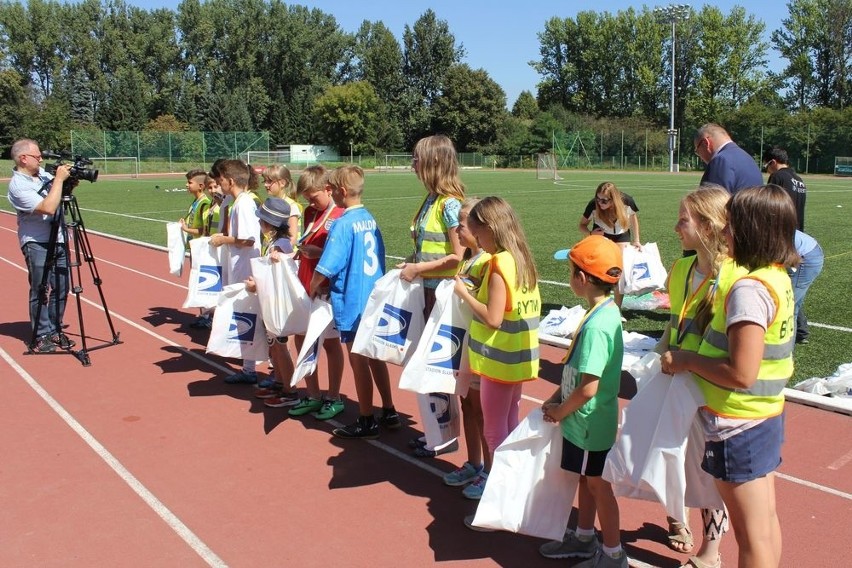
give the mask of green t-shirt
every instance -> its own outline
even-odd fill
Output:
[[[618,401],[623,353],[623,341],[620,309],[613,303],[609,304],[588,320],[576,341],[571,358],[564,366],[561,387],[562,400],[567,399],[571,392],[580,385],[582,372],[600,378],[597,394],[582,407],[561,421],[563,437],[586,451],[602,451],[610,449],[615,442],[618,420]]]

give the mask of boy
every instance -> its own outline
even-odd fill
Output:
[[[574,334],[574,339],[565,359],[561,386],[542,406],[545,422],[560,422],[563,435],[562,468],[580,475],[578,494],[578,523],[576,532],[567,532],[563,541],[555,541],[541,545],[540,554],[549,558],[588,557],[574,568],[628,567],[628,561],[620,542],[619,509],[610,484],[601,477],[606,457],[616,438],[620,379],[623,351],[621,316],[611,294],[622,273],[622,254],[619,246],[602,236],[594,235],[582,240],[569,251],[571,266],[570,286],[576,295],[586,300],[590,308]],[[594,524],[596,512],[600,521],[603,543],[602,548],[595,537]]]
[[[186,189],[192,195],[194,199],[186,214],[179,222],[182,230],[186,235],[186,249],[189,250],[189,241],[194,238],[205,236],[206,223],[211,207],[211,200],[205,191],[209,180],[207,173],[200,169],[192,169],[186,173]],[[205,314],[204,310],[200,310],[200,314],[190,326],[197,329],[210,328],[211,321],[209,313]]]
[[[374,360],[351,352],[351,345],[358,329],[360,318],[375,283],[384,273],[385,254],[383,240],[374,218],[361,204],[364,179],[363,171],[359,166],[350,165],[341,167],[333,171],[329,180],[335,205],[345,208],[343,215],[337,219],[330,229],[327,242],[312,279],[309,292],[316,297],[328,280],[335,325],[340,333],[342,343],[346,345],[350,363],[353,371],[359,407],[359,418],[351,425],[333,430],[334,435],[343,438],[361,438],[374,439],[378,437],[379,422],[392,429],[400,427],[399,417],[394,408],[388,370],[385,362]],[[382,399],[382,415],[377,423],[373,413],[373,381]]]

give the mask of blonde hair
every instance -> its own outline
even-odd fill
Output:
[[[349,195],[353,197],[357,197],[361,195],[363,191],[364,181],[364,173],[362,168],[356,165],[345,165],[337,168],[330,173],[328,181],[330,185],[336,188],[345,187]]]
[[[457,153],[452,141],[444,135],[434,135],[420,139],[416,144],[413,151],[413,158],[417,163],[416,170],[418,177],[428,190],[442,196],[454,197],[460,200],[464,199],[465,188],[459,177],[459,173]]]
[[[517,273],[514,288],[519,289],[523,288],[532,289],[537,286],[538,273],[523,229],[517,215],[507,201],[500,197],[490,196],[479,201],[470,211],[469,218],[478,224],[489,227],[493,233],[497,247],[510,253],[517,266]]]
[[[460,222],[464,217],[468,217],[473,208],[480,200],[480,198],[473,196],[464,199],[461,205],[458,216]],[[472,255],[471,249],[466,247],[463,256],[463,260],[468,260]]]
[[[299,177],[297,183],[296,188],[297,194],[304,194],[307,190],[312,189],[321,188],[325,186],[328,180],[329,171],[324,166],[317,164],[306,168]]]
[[[596,199],[595,201],[596,216],[614,228],[617,222],[623,229],[628,229],[628,219],[622,195],[619,189],[611,182],[603,182],[597,188],[595,192],[595,197],[601,196],[610,199],[612,206],[605,210],[601,209]]]
[[[263,176],[265,181],[273,183],[279,181],[284,181],[284,195],[291,199],[295,197],[295,188],[290,170],[285,165],[272,164],[264,171]]]

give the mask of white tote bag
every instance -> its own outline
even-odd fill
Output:
[[[665,288],[667,276],[667,272],[662,262],[656,243],[645,243],[640,250],[632,246],[627,246],[623,251],[623,264],[624,270],[619,283],[619,289],[623,294],[639,295],[656,290]]]
[[[473,522],[474,526],[507,531],[553,540],[561,540],[566,530],[580,476],[561,468],[562,434],[559,424],[545,423],[541,408],[535,408],[529,414],[495,451],[491,470]]]
[[[170,222],[166,224],[167,234],[167,244],[170,274],[179,277],[182,275],[184,261],[186,249],[186,241],[180,223],[176,222]]]
[[[312,302],[310,315],[302,347],[295,363],[294,371],[289,385],[294,388],[303,378],[316,371],[319,355],[319,350],[328,331],[332,326],[333,317],[331,305],[326,301],[316,298]]]
[[[443,280],[438,286],[435,293],[436,301],[417,346],[412,355],[406,363],[400,378],[400,388],[420,393],[451,393],[466,396],[472,374],[470,370],[468,349],[469,337],[469,330],[472,314],[468,305],[461,301],[454,291],[455,280]]]
[[[414,350],[414,346],[422,334],[424,326],[424,297],[421,278],[411,282],[407,282],[399,277],[401,270],[395,268],[377,280],[364,309],[359,327],[352,345],[352,352],[371,358],[398,365],[404,365]]]
[[[226,254],[225,246],[214,247],[209,244],[209,236],[190,240],[192,264],[189,276],[188,293],[182,308],[198,307],[203,308],[211,308],[216,306],[219,294],[223,288],[224,278],[223,269],[224,264],[222,256]]]
[[[207,346],[207,353],[214,353],[222,356],[257,361],[266,360],[269,355],[265,329],[262,321],[259,301],[256,294],[250,293],[245,289],[245,284],[240,283],[226,286],[221,293],[213,318],[210,336]]]
[[[424,434],[426,441],[426,448],[433,449],[445,446],[460,436],[461,420],[458,397],[454,395],[445,393],[435,393],[423,394],[417,393],[417,400],[423,426]]]
[[[690,373],[682,373],[672,376],[659,373],[646,382],[623,411],[619,437],[608,455],[602,477],[611,483],[615,495],[660,502],[670,516],[684,523],[684,506],[722,509],[722,501],[709,475],[700,468],[700,460],[703,453],[703,431],[694,429],[698,409],[704,405],[703,396]]]
[[[277,337],[306,333],[311,309],[311,300],[298,279],[296,264],[291,258],[284,258],[275,263],[268,257],[250,259],[252,274],[257,287],[257,292],[266,329],[272,336]]]

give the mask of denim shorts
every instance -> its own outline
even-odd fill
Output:
[[[591,451],[585,450],[574,444],[567,439],[563,437],[563,442],[561,462],[562,469],[589,477],[600,477],[603,471],[607,456],[610,450],[596,451]]]
[[[784,413],[765,420],[758,425],[722,441],[706,441],[705,452],[701,468],[717,479],[731,483],[743,483],[763,477],[777,469],[781,463],[781,448],[784,438]]]

